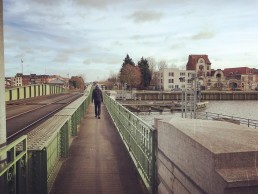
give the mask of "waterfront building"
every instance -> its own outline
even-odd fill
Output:
[[[207,90],[227,90],[228,86],[226,78],[223,71],[221,69],[213,70],[212,68],[211,72],[211,76],[209,77],[207,77]]]
[[[207,88],[207,83],[211,76],[211,63],[208,57],[209,56],[204,54],[202,55],[189,55],[187,64],[186,65],[186,70],[190,70],[195,72],[196,76],[198,79],[199,84],[201,89],[204,90]]]
[[[254,90],[257,86],[257,70],[253,68],[243,67],[239,67],[235,68],[225,68],[223,71],[228,83],[229,89],[236,90],[245,90],[243,91],[250,90]]]
[[[190,87],[191,87],[192,79],[192,75],[193,75],[195,71],[191,70],[181,70],[177,68],[162,68],[158,72],[157,71],[158,89],[170,91],[177,90],[186,89]]]

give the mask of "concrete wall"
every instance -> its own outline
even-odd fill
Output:
[[[155,122],[155,126],[158,131],[158,154],[157,159],[159,184],[158,189],[159,194],[186,194],[190,193],[199,194],[203,193],[216,194],[258,194],[258,177],[256,159],[258,155],[258,131],[247,127],[220,121],[197,120],[185,119],[172,119],[169,123],[161,120]]]
[[[201,91],[201,99],[202,101],[221,100],[258,100],[258,91],[242,92],[244,91],[212,91],[214,92],[206,91]],[[143,100],[181,100],[182,93],[181,91],[171,92],[160,92],[154,91],[156,92],[137,92],[136,95],[137,98],[141,98]]]

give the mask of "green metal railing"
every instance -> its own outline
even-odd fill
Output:
[[[0,158],[4,157],[6,154],[7,158],[7,163],[1,168],[0,169],[0,178],[4,183],[4,187],[6,188],[0,188],[0,192],[7,193],[17,193],[17,189],[21,193],[26,193],[26,189],[25,191],[23,190],[27,188],[22,186],[25,184],[26,186],[27,168],[27,137],[28,136],[24,135],[0,150]]]
[[[109,113],[111,116],[130,154],[136,167],[146,186],[150,193],[155,193],[156,185],[155,181],[156,179],[156,147],[157,143],[156,142],[156,130],[134,114],[120,104],[116,101],[111,98],[106,94],[104,96],[104,101]]]

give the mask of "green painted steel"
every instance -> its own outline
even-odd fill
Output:
[[[109,113],[111,116],[119,132],[121,137],[125,144],[131,156],[136,167],[144,182],[150,193],[155,193],[156,187],[156,144],[157,146],[156,139],[157,141],[156,134],[157,134],[156,130],[134,114],[106,94],[104,96],[104,101]]]
[[[13,89],[11,91],[12,100],[17,100],[18,99],[17,96],[17,90]]]
[[[33,193],[42,194],[46,194],[47,192],[47,161],[47,153],[45,148],[41,150],[34,150],[32,151],[28,150],[29,155],[28,160],[29,169],[28,176],[28,194],[35,194]]]
[[[59,93],[63,93],[67,91],[63,88],[59,86],[55,86],[46,84],[41,84],[43,85],[31,85],[19,87],[11,88],[6,88],[5,93],[5,100],[8,101],[23,99],[30,98],[38,96],[54,94]]]
[[[62,158],[67,158],[69,155],[69,148],[72,142],[73,137],[77,134],[77,129],[88,107],[91,100],[91,88],[89,87],[85,95],[70,104],[68,108],[63,108],[67,110],[60,111],[53,116],[52,120],[58,120],[59,127],[57,127],[56,124],[52,125],[56,127],[56,132],[52,133],[49,139],[45,142],[43,147],[40,147],[35,150],[35,149],[28,150],[29,154],[29,192],[27,193],[34,193],[45,194],[49,192],[55,176],[56,172],[60,166],[60,161],[62,161]],[[45,121],[48,122],[52,127],[51,121]],[[39,137],[35,138],[38,139]]]
[[[15,193],[13,194],[20,193],[27,193],[26,187],[27,169],[27,137],[28,136],[24,135],[5,147],[0,149],[0,156],[3,155],[7,154],[8,157],[6,165],[1,169],[0,170],[0,177],[4,177],[5,183],[5,188],[0,188],[0,193]]]
[[[28,149],[27,146],[27,136],[24,136],[4,148],[0,150],[0,155],[4,154],[8,151],[8,159],[10,159],[5,168],[0,170],[0,176],[6,177],[6,187],[3,193],[11,193],[32,194],[36,193],[41,194],[45,194],[49,192],[55,176],[56,171],[58,171],[58,167],[63,158],[69,157],[69,148],[72,142],[73,137],[77,134],[78,126],[85,114],[91,101],[91,96],[92,88],[88,87],[83,96],[72,103],[67,107],[68,114],[60,114],[56,113],[52,118],[57,124],[51,124],[46,120],[46,124],[42,127],[38,126],[39,129],[44,131],[36,131],[35,134],[43,134],[43,137],[49,133],[49,137],[43,144],[39,143],[35,145],[34,143],[28,143]],[[33,85],[31,91],[28,86],[24,89],[27,96],[34,95],[36,90]],[[46,85],[46,93],[50,93],[51,87],[55,90],[60,91],[65,91],[62,89],[57,89],[57,87]],[[44,130],[45,126],[49,125],[48,129],[52,128],[54,132],[49,132]],[[35,139],[36,143],[41,137],[36,135]],[[30,138],[30,142],[33,135],[30,136],[31,131],[28,135]],[[16,93],[19,90],[15,89]],[[0,194],[2,190],[0,187]],[[17,145],[19,145],[17,149]]]
[[[24,99],[25,97],[24,92],[24,88],[19,88],[19,99]]]

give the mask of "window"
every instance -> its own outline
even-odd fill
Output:
[[[168,83],[174,83],[174,79],[170,79],[169,78]]]
[[[185,72],[180,72],[180,76],[185,76]]]
[[[180,77],[179,80],[181,82],[185,82],[185,77]]]
[[[201,65],[199,67],[200,71],[203,71],[204,67],[205,66]]]
[[[173,76],[172,77],[174,76],[174,72],[169,72],[169,76]]]

